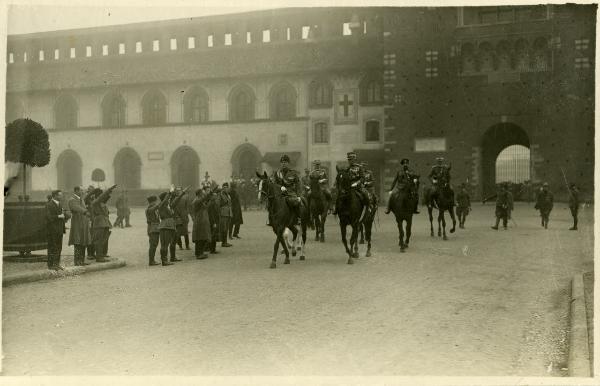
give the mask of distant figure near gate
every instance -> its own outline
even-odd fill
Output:
[[[549,216],[553,208],[553,195],[548,189],[548,183],[544,182],[541,188],[537,194],[535,208],[540,211],[541,221],[541,225],[546,229],[548,228]]]

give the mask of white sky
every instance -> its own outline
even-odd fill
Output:
[[[428,6],[478,4],[484,0],[335,0],[194,0],[50,0],[3,0],[8,5],[7,14],[7,34],[16,34],[111,25],[199,16],[231,13],[296,6],[350,6],[389,5],[403,6],[412,5]],[[486,4],[511,4],[516,0],[488,0]],[[519,4],[542,2],[560,3],[562,1],[517,0]],[[576,0],[572,2],[593,2],[582,0]]]

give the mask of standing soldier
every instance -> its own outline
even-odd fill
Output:
[[[466,217],[469,213],[471,209],[470,196],[468,192],[466,183],[461,183],[459,192],[456,196],[457,207],[456,208],[456,213],[459,219],[459,227],[463,229],[465,228]]]
[[[155,255],[159,242],[159,236],[160,232],[159,228],[160,222],[159,211],[162,206],[166,205],[167,200],[159,201],[156,196],[152,195],[147,198],[148,206],[145,211],[147,223],[147,232],[149,239],[149,265],[152,266],[159,265],[159,263],[155,261]]]
[[[231,221],[229,225],[228,233],[230,239],[236,238],[238,239],[242,238],[239,235],[240,227],[243,223],[242,205],[240,199],[240,189],[239,178],[238,182],[232,183],[230,191],[231,205],[232,214]]]
[[[503,223],[504,230],[507,230],[508,216],[509,204],[510,206],[508,187],[506,183],[503,183],[499,185],[497,193],[493,195],[483,199],[483,203],[492,199],[496,198],[496,207],[495,211],[496,219],[496,225],[490,228],[497,230],[501,219]]]
[[[535,209],[539,209],[542,220],[541,222],[543,227],[546,229],[548,229],[549,215],[553,208],[553,195],[548,189],[548,183],[544,182],[542,186],[537,195],[536,200]]]
[[[82,195],[82,189],[78,186],[74,188],[73,197],[68,202],[69,209],[72,215],[71,222],[68,245],[74,245],[74,266],[80,266],[89,265],[85,260],[86,248],[91,242],[89,217],[89,213],[86,207]]]
[[[176,258],[176,225],[174,217],[175,215],[174,209],[178,204],[183,195],[187,191],[187,187],[179,196],[175,192],[175,188],[172,186],[170,192],[164,192],[159,195],[160,201],[167,200],[167,202],[159,207],[159,215],[160,219],[159,228],[160,247],[161,261],[163,266],[171,265],[173,262],[182,261],[181,259]],[[168,260],[167,255],[168,251],[170,255],[170,261]]]
[[[204,259],[208,257],[206,253],[206,245],[211,239],[211,235],[209,218],[207,210],[208,205],[211,199],[211,189],[209,185],[204,185],[203,188],[196,191],[196,197],[192,203],[192,218],[193,222],[192,235],[192,240],[195,245],[195,255],[197,259]]]
[[[103,192],[101,189],[97,188],[94,192],[94,198],[91,203],[92,213],[92,229],[94,246],[97,262],[109,262],[107,253],[108,249],[108,242],[110,235],[111,223],[109,217],[109,211],[106,202],[110,199],[110,195],[117,185],[113,185],[112,187]]]
[[[579,195],[579,190],[575,183],[571,183],[569,186],[569,191],[570,195],[569,200],[569,206],[573,219],[573,226],[568,230],[577,230],[578,220],[578,211],[580,202]]]
[[[282,195],[286,197],[286,201],[288,205],[296,215],[297,219],[300,219],[301,213],[301,206],[304,205],[301,196],[302,189],[300,180],[298,174],[295,170],[289,168],[290,159],[288,155],[285,154],[281,157],[280,162],[281,168],[274,173],[273,178],[274,182],[281,186]],[[269,224],[271,223],[269,218]]]
[[[220,237],[220,209],[219,204],[220,190],[219,186],[213,187],[209,184],[204,186],[206,191],[206,186],[210,186],[214,190],[208,205],[208,213],[210,225],[211,237],[209,248],[211,254],[215,254],[219,253],[216,249],[217,242]]]
[[[95,247],[93,241],[92,218],[92,211],[91,204],[94,198],[94,194],[95,188],[90,184],[87,189],[85,194],[84,201],[88,214],[87,218],[88,222],[88,226],[90,230],[90,241],[87,247],[87,253],[88,259],[95,259]]]
[[[229,185],[226,181],[225,183],[223,183],[221,192],[219,197],[220,219],[220,231],[221,247],[230,247],[233,245],[228,242],[228,238],[229,224],[231,220],[232,215],[231,204],[231,198],[229,194]]]
[[[409,165],[410,161],[405,158],[400,161],[401,169],[397,173],[395,178],[389,191],[389,194],[387,206],[385,213],[389,214],[391,210],[390,205],[393,196],[406,187],[408,187],[410,192],[415,200],[415,204],[414,213],[419,215],[418,206],[419,175],[412,170]]]
[[[183,243],[181,238],[184,238],[185,245],[185,249],[188,250],[190,249],[189,244],[189,237],[188,226],[189,222],[188,195],[181,192],[181,187],[176,187],[176,195],[182,195],[182,197],[179,201],[176,207],[173,208],[175,212],[176,232],[175,241],[181,251],[183,248]]]

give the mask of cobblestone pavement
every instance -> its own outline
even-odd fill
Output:
[[[145,226],[142,208],[133,210],[133,228],[113,230],[109,254],[126,259],[128,267],[76,277],[7,287],[3,292],[3,370],[5,375],[152,374],[201,375],[345,375],[564,376],[566,372],[569,281],[573,274],[593,270],[593,208],[582,209],[579,232],[569,232],[570,216],[564,204],[556,204],[548,231],[541,228],[534,207],[518,204],[508,231],[491,231],[494,206],[475,204],[465,230],[459,229],[446,241],[429,237],[429,225],[424,214],[416,215],[409,252],[398,253],[396,223],[381,211],[373,238],[373,257],[364,258],[364,245],[355,265],[347,265],[335,219],[329,216],[325,244],[313,243],[314,233],[310,233],[306,259],[268,270],[274,235],[264,224],[265,212],[246,212],[240,240],[234,240],[232,248],[222,248],[220,254],[199,262],[190,251],[177,251],[184,261],[168,267],[147,267]]]

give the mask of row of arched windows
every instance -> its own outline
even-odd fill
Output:
[[[273,86],[269,96],[269,119],[280,120],[292,119],[296,117],[297,100],[298,96],[295,88],[287,82]],[[255,120],[255,111],[256,97],[252,88],[246,85],[239,85],[232,90],[227,101],[229,120],[235,122],[242,122]],[[183,94],[183,118],[186,123],[202,123],[210,121],[209,110],[209,103],[210,99],[207,92],[201,87],[194,86]],[[141,100],[142,124],[146,126],[159,126],[167,123],[167,98],[159,89],[152,89],[145,93]],[[111,128],[123,127],[127,125],[126,118],[127,103],[119,92],[115,91],[106,94],[101,103],[102,115],[102,127]],[[62,129],[72,129],[77,127],[78,106],[74,97],[70,95],[62,95],[54,105],[55,121],[55,128]],[[333,104],[333,86],[327,79],[313,80],[309,85],[309,108],[331,108]],[[367,77],[360,85],[360,101],[361,105],[381,104],[383,100],[383,92],[381,80],[377,78]]]

